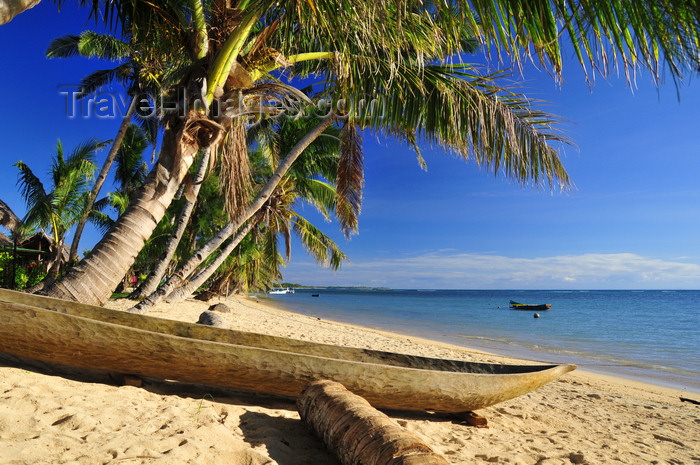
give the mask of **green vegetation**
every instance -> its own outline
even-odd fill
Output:
[[[337,222],[346,237],[357,231],[365,175],[361,134],[392,137],[414,148],[421,166],[420,144],[425,142],[521,183],[566,190],[571,183],[557,152],[569,140],[560,131],[558,118],[543,111],[540,104],[504,78],[511,69],[494,70],[475,63],[472,54],[484,51],[517,68],[530,59],[559,79],[562,72],[562,48],[572,49],[584,70],[593,69],[604,74],[618,67],[632,78],[639,67],[659,77],[666,69],[676,80],[696,71],[699,65],[700,15],[695,2],[592,2],[582,6],[561,0],[546,2],[424,2],[416,0],[385,2],[242,0],[237,1],[167,0],[160,2],[92,1],[92,14],[105,20],[112,34],[83,33],[54,40],[46,54],[53,57],[84,56],[115,60],[116,68],[98,71],[85,78],[87,94],[114,80],[121,82],[132,100],[143,91],[181,111],[158,111],[143,120],[141,134],[131,125],[131,113],[124,116],[111,151],[119,167],[128,167],[107,202],[96,201],[101,173],[89,193],[86,182],[96,168],[54,177],[54,191],[45,191],[29,168],[20,163],[22,191],[31,209],[25,224],[47,231],[56,247],[50,278],[59,276],[64,237],[69,228],[92,217],[109,229],[90,254],[47,287],[49,295],[98,304],[103,303],[119,284],[134,284],[133,276],[152,274],[160,287],[147,295],[137,310],[143,312],[162,299],[182,298],[201,286],[213,294],[267,289],[282,278],[280,270],[290,256],[290,238],[296,233],[306,250],[322,264],[337,269],[346,258],[335,242],[301,215],[301,206],[311,206]],[[146,137],[155,146],[159,135],[160,156],[148,175],[141,169]],[[166,267],[162,279],[152,266],[161,260]],[[117,208],[116,218],[105,212],[107,204]],[[61,153],[55,166],[70,165]],[[69,190],[66,178],[80,183]],[[66,202],[48,199],[66,194]]]
[[[40,265],[33,261],[29,263],[20,259],[15,260],[13,253],[7,252],[0,252],[0,283],[4,282],[7,287],[19,290],[35,286],[45,278],[47,273]]]

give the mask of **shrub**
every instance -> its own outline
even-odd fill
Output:
[[[28,264],[17,261],[16,265],[13,265],[13,255],[8,252],[0,252],[0,281],[4,280],[7,287],[14,288],[21,290],[35,285],[42,281],[47,274],[43,267],[34,262]],[[6,282],[12,279],[11,275],[13,266],[16,266],[14,276],[13,282]]]

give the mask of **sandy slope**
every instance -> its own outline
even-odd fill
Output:
[[[291,400],[150,380],[142,387],[116,386],[101,373],[57,373],[50,368],[41,369],[14,361],[0,360],[0,464],[117,464],[338,465],[337,461],[300,421]],[[489,421],[489,429],[472,428],[444,416],[391,414],[401,425],[418,434],[453,463],[560,464],[700,464],[700,406],[680,402],[678,396],[699,397],[668,389],[577,371],[530,394],[480,411]],[[222,316],[230,327],[329,343],[481,361],[507,361],[502,357],[472,350],[319,320],[274,309],[240,296],[225,301],[234,311]],[[195,322],[208,304],[189,300],[181,304],[160,306],[151,315]],[[110,302],[112,308],[129,307],[127,302]]]

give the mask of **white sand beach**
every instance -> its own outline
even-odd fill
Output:
[[[0,358],[0,463],[9,465],[106,464],[338,465],[338,461],[299,419],[293,400],[147,379],[141,387],[116,385],[105,375],[81,372],[65,373]],[[698,398],[694,394],[577,370],[528,395],[477,412],[488,419],[488,428],[471,427],[447,416],[423,414],[389,414],[401,425],[422,437],[430,446],[454,464],[497,463],[527,465],[576,464],[700,464],[700,406],[678,400],[680,396]],[[223,300],[233,311],[222,315],[228,327],[320,342],[441,357],[490,362],[510,362],[514,360],[474,350],[321,320],[279,310],[243,296]],[[189,300],[179,304],[161,304],[151,315],[194,322],[211,303]],[[125,309],[133,303],[126,301],[111,301],[108,307]]]

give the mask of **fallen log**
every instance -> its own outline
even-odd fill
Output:
[[[343,465],[450,465],[442,455],[436,453],[420,438],[414,434],[405,430],[387,416],[374,408],[364,399],[347,390],[342,384],[322,379],[307,386],[297,400],[297,408],[302,420],[306,422],[323,441],[328,448],[338,456]]]

